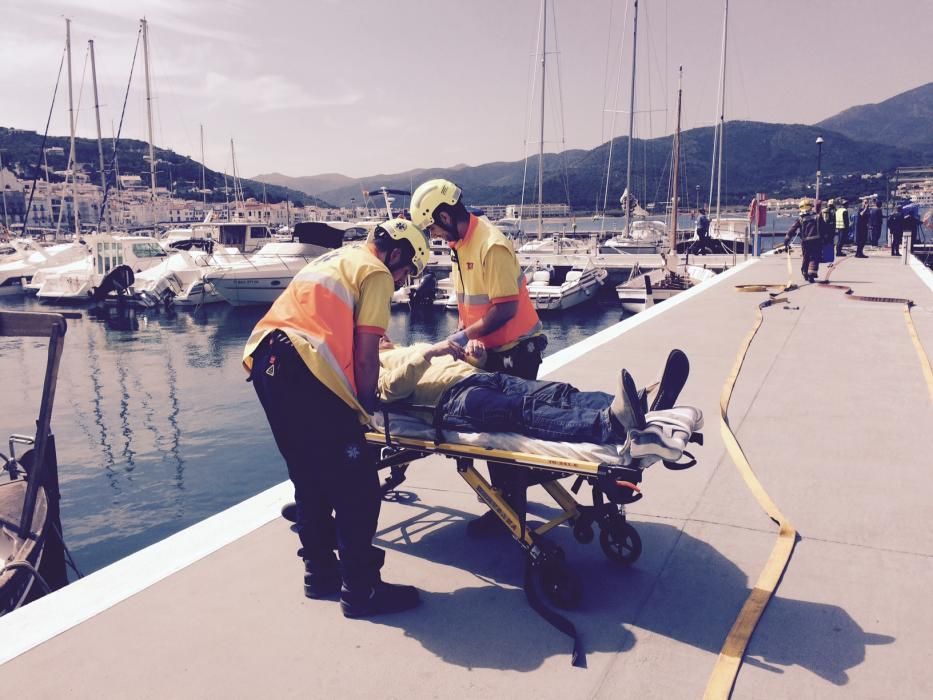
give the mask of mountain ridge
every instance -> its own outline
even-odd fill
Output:
[[[0,127],[0,148],[4,153],[4,165],[23,179],[30,180],[37,176],[44,179],[45,175],[38,162],[41,158],[42,136],[35,131]],[[154,147],[157,163],[156,184],[163,187],[169,185],[169,177],[174,184],[176,196],[185,199],[199,200],[203,197],[200,191],[202,179],[200,163],[189,157],[164,148]],[[264,195],[269,202],[280,202],[287,198],[294,203],[331,206],[326,202],[301,191],[254,180],[240,178],[244,196],[262,200]],[[148,142],[132,139],[122,139],[118,142],[116,165],[122,175],[140,174],[148,185]],[[76,137],[76,161],[80,169],[87,174],[91,183],[100,184],[100,173],[98,148],[96,139]],[[225,180],[228,190],[232,190],[232,178],[206,167],[204,171],[206,186],[213,191],[206,199],[213,202],[225,202]],[[66,155],[70,151],[70,141],[68,136],[48,136],[44,148],[61,148]],[[66,156],[48,154],[49,170],[63,171],[66,167]],[[105,169],[110,169],[113,156],[112,146],[105,146]],[[65,177],[54,172],[49,175],[51,181],[60,183]],[[113,173],[108,173],[109,185],[114,186]]]
[[[898,146],[929,146],[933,141],[933,81],[899,94],[877,103],[858,105],[846,109],[817,123],[817,125],[842,133],[854,139]]]

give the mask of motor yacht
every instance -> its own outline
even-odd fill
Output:
[[[606,269],[598,268],[589,263],[582,267],[573,267],[566,274],[564,281],[559,284],[552,284],[553,272],[546,268],[540,268],[533,271],[531,280],[527,285],[529,296],[534,307],[540,311],[553,311],[569,309],[595,297],[609,275]]]
[[[0,263],[0,295],[10,295],[23,293],[26,287],[37,273],[47,267],[54,267],[78,260],[82,260],[88,256],[88,248],[82,243],[63,243],[44,248],[31,244],[30,251],[27,256],[7,262]]]
[[[206,304],[225,302],[211,283],[204,280],[205,275],[223,264],[206,251],[194,249],[189,251],[181,250],[174,253],[157,265],[136,275],[131,289],[133,302],[142,307],[166,306],[197,307]]]
[[[164,260],[168,255],[155,238],[148,236],[115,235],[107,233],[87,235],[87,243],[90,253],[84,260],[79,260],[43,277],[36,293],[39,300],[48,303],[77,303],[90,301],[94,290],[110,272],[119,266],[125,265],[135,273],[154,267]]]
[[[233,306],[272,304],[292,279],[307,263],[328,251],[340,247],[343,243],[344,229],[325,222],[307,222],[295,225],[295,236],[298,241],[269,243],[255,253],[225,264],[218,264],[204,276],[204,280],[212,285],[218,294]]]

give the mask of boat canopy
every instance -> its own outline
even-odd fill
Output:
[[[344,231],[323,222],[303,222],[295,224],[294,235],[300,243],[317,245],[332,249],[341,247],[344,239]]]

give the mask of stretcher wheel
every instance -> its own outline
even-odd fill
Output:
[[[562,563],[555,563],[542,566],[537,570],[539,584],[545,596],[554,606],[564,609],[571,609],[578,606],[582,598],[582,584],[578,576],[570,569]]]
[[[594,537],[594,531],[591,523],[578,522],[573,529],[573,535],[578,542],[582,544],[587,544],[593,541]]]
[[[640,557],[642,550],[641,538],[635,528],[626,522],[621,522],[602,529],[600,535],[600,545],[605,555],[614,562],[625,565],[631,565]]]

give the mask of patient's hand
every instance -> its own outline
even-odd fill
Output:
[[[469,362],[479,367],[484,367],[487,359],[487,352],[484,344],[481,340],[475,339],[469,341],[465,349],[465,353]]]
[[[444,355],[449,355],[459,360],[465,360],[465,352],[463,347],[452,341],[448,340],[444,340],[430,346],[424,353],[423,357],[427,360]]]

